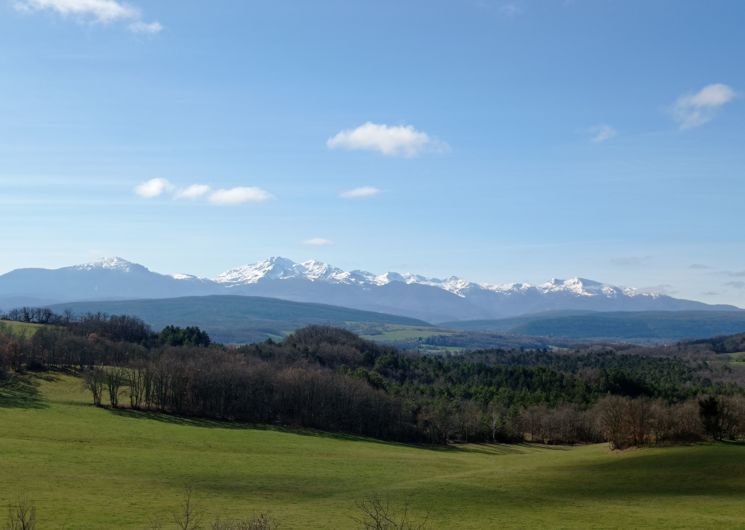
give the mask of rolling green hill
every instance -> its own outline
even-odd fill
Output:
[[[92,407],[76,377],[44,375],[0,390],[0,506],[4,507],[24,495],[35,502],[39,527],[84,530],[153,528],[153,521],[162,521],[164,530],[174,528],[171,514],[179,508],[185,485],[191,485],[205,528],[216,515],[229,518],[265,511],[280,523],[280,529],[354,529],[360,499],[377,494],[399,508],[408,502],[412,516],[420,520],[428,513],[430,529],[539,528],[745,528],[742,500],[745,495],[745,445],[711,444],[611,452],[606,445],[576,446],[535,446],[469,445],[440,448],[415,447],[313,432],[294,432]]]
[[[4,327],[8,328],[13,334],[17,335],[21,335],[30,336],[36,333],[36,331],[43,325],[39,324],[11,321],[4,320],[0,320],[0,330]]]
[[[497,320],[478,320],[442,323],[441,327],[474,332],[504,333],[527,336],[552,337],[579,340],[606,340],[644,342],[664,342],[734,334],[745,331],[745,311],[677,311],[675,312],[551,312]]]
[[[139,317],[156,329],[171,325],[185,326],[196,325],[207,331],[215,341],[227,343],[245,343],[280,337],[301,327],[312,324],[325,324],[348,328],[358,331],[362,327],[371,329],[402,326],[412,326],[420,328],[431,328],[430,324],[416,319],[322,304],[302,303],[261,297],[215,295],[206,296],[145,300],[80,302],[60,304],[50,308],[60,313],[68,309],[77,314],[89,313],[125,314]]]

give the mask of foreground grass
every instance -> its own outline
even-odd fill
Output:
[[[354,528],[355,502],[375,492],[401,505],[407,502],[418,517],[428,512],[432,527],[465,529],[545,527],[556,528],[745,528],[745,447],[732,445],[703,445],[610,453],[604,445],[576,447],[496,446],[473,445],[444,449],[428,449],[317,434],[243,428],[212,422],[191,421],[153,414],[108,411],[91,407],[76,378],[57,376],[35,379],[35,385],[18,385],[0,392],[0,507],[23,494],[36,501],[41,528],[100,529],[104,528],[145,529],[154,517],[168,524],[181,499],[185,485],[190,484],[206,518],[214,516],[235,517],[265,510],[278,519],[283,528]]]

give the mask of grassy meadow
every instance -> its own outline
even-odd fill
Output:
[[[9,330],[15,335],[26,336],[28,337],[34,335],[38,329],[40,329],[43,325],[39,324],[0,320],[0,328],[4,327]]]
[[[432,449],[306,432],[290,432],[176,418],[160,415],[93,408],[76,377],[44,375],[0,389],[0,507],[24,495],[36,502],[40,529],[143,529],[159,518],[167,529],[182,498],[185,485],[191,485],[204,518],[245,516],[261,511],[271,514],[285,529],[355,528],[356,502],[375,493],[399,506],[409,505],[411,513],[420,518],[429,513],[430,529],[532,528],[745,528],[745,446],[720,444],[610,452],[605,445],[562,447],[475,445]]]

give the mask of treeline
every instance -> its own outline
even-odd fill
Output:
[[[67,311],[63,316],[45,308],[24,307],[0,314],[0,370],[36,369],[74,367],[82,369],[96,365],[123,365],[143,359],[150,359],[158,355],[158,350],[168,346],[177,347],[209,347],[212,341],[206,332],[195,326],[186,327],[168,326],[159,332],[155,332],[139,318],[123,315],[109,315],[101,313],[90,313],[78,316]],[[10,326],[2,321],[45,325],[30,327]]]
[[[157,335],[136,318],[89,315],[42,327],[30,337],[13,336],[8,330],[0,333],[0,369],[19,371],[26,369],[74,368],[82,373],[95,404],[225,420],[304,427],[409,442],[506,442],[579,443],[606,440],[616,447],[708,438],[735,439],[745,438],[745,407],[740,386],[713,382],[707,375],[705,363],[636,349],[631,353],[602,348],[557,353],[544,350],[488,350],[453,356],[425,356],[371,343],[345,330],[315,326],[301,329],[279,342],[270,341],[234,348],[211,344],[201,329],[167,327]]]
[[[402,401],[358,379],[341,373],[312,366],[279,366],[259,359],[249,362],[235,351],[207,351],[197,348],[167,348],[154,360],[137,362],[125,367],[97,367],[85,372],[86,385],[91,392],[95,404],[100,405],[106,401],[118,407],[123,388],[129,399],[126,405],[137,410],[151,410],[174,414],[253,423],[299,426],[334,432],[341,432],[391,440],[416,441],[420,438]]]
[[[82,368],[99,364],[125,364],[136,359],[149,358],[152,350],[164,346],[196,346],[207,347],[212,343],[208,333],[195,326],[187,327],[168,326],[159,332],[155,332],[139,318],[123,315],[109,315],[101,313],[92,313],[76,316],[69,312],[59,315],[46,308],[33,308],[25,307],[0,314],[0,320],[33,324],[47,324],[29,333],[13,333],[0,322],[0,369],[8,366],[16,370],[23,366],[35,369],[75,366]]]

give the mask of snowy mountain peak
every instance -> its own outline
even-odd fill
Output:
[[[395,272],[388,272],[381,275],[375,276],[376,283],[379,285],[384,285],[395,282],[408,283],[405,276],[399,273]]]
[[[578,277],[567,279],[553,279],[537,286],[525,283],[493,284],[478,284],[456,276],[440,279],[409,273],[388,272],[378,275],[366,271],[358,270],[348,272],[321,261],[311,260],[298,263],[286,258],[274,257],[256,263],[236,268],[219,275],[215,280],[219,284],[230,286],[250,285],[265,280],[303,279],[308,281],[334,284],[355,285],[365,287],[383,286],[397,282],[409,285],[420,285],[438,288],[464,298],[475,292],[486,291],[503,295],[524,295],[528,293],[568,295],[575,297],[588,297],[615,298],[619,296],[650,296],[633,289],[623,289],[584,278]]]
[[[270,279],[287,279],[295,276],[294,271],[296,264],[291,260],[280,257],[272,257],[267,259],[253,264],[241,266],[222,273],[214,280],[218,283],[225,284],[250,284],[255,283],[265,278]]]
[[[587,297],[597,296],[614,297],[623,292],[620,288],[584,278],[575,277],[567,280],[557,279],[553,279],[539,286],[540,290],[545,293],[564,293]]]
[[[73,268],[81,271],[104,270],[112,270],[124,272],[130,272],[136,269],[143,270],[147,270],[144,266],[130,262],[120,257],[108,257],[106,258],[101,258],[92,262],[87,263],[74,266]]]
[[[256,263],[242,266],[219,275],[215,280],[217,283],[229,285],[254,284],[262,280],[306,279],[312,281],[325,281],[335,283],[347,283],[351,274],[322,262],[314,260],[297,263],[289,259],[280,257],[273,257]]]
[[[313,281],[334,281],[340,283],[349,283],[348,281],[350,274],[340,269],[319,261],[313,260],[309,260],[295,266],[301,276]]]

